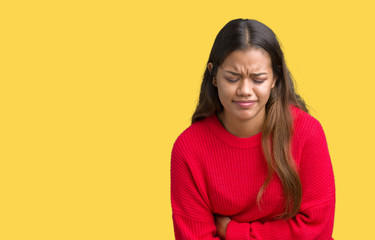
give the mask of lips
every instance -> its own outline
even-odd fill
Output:
[[[235,103],[241,107],[249,107],[255,104],[257,101],[253,100],[240,100],[238,101],[234,101],[234,103]]]
[[[245,103],[256,102],[256,100],[236,100],[238,101],[234,100],[234,102]]]

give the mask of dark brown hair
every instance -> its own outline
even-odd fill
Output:
[[[301,204],[302,192],[301,182],[299,177],[298,170],[293,159],[291,151],[291,140],[293,132],[293,121],[289,106],[293,105],[307,112],[305,101],[295,92],[293,80],[285,62],[284,56],[276,36],[272,30],[259,21],[246,19],[236,19],[227,23],[219,32],[214,42],[207,64],[212,62],[213,66],[211,72],[206,68],[202,82],[198,105],[192,117],[192,123],[200,120],[206,117],[223,111],[223,106],[219,100],[217,88],[212,83],[212,78],[216,75],[218,66],[222,64],[227,56],[232,52],[236,50],[245,50],[251,47],[263,49],[268,53],[271,59],[273,73],[277,78],[275,86],[271,91],[269,99],[265,106],[266,110],[266,117],[262,132],[262,148],[268,167],[268,172],[266,180],[260,189],[257,198],[258,207],[260,206],[261,198],[264,191],[271,181],[275,171],[282,182],[285,199],[286,200],[284,213],[278,218],[291,218],[298,212]]]

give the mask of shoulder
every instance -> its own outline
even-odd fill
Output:
[[[293,156],[299,165],[304,159],[305,163],[310,164],[317,161],[322,161],[322,159],[329,159],[329,156],[327,140],[322,126],[320,122],[315,118],[308,113],[298,108],[294,108],[293,111],[294,129],[292,139]]]
[[[323,127],[322,126],[320,122],[314,117],[308,113],[292,105],[291,110],[293,118],[294,128],[294,135],[299,138],[303,138],[307,139],[318,135],[324,135]]]
[[[291,110],[295,127],[299,126],[298,127],[306,130],[311,129],[313,129],[317,127],[321,127],[321,123],[314,117],[308,113],[301,109],[297,107],[293,106],[291,106]]]
[[[174,153],[183,153],[189,152],[198,147],[199,147],[201,141],[206,138],[210,133],[209,126],[212,121],[212,116],[210,116],[198,121],[193,123],[188,127],[184,130],[180,134],[176,139],[173,145],[172,155]]]

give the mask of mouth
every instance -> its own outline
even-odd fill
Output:
[[[232,101],[241,107],[249,107],[255,104],[257,101],[253,100],[242,100],[238,101]]]

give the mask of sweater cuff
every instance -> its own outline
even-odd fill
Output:
[[[240,223],[233,220],[231,220],[228,224],[226,230],[226,240],[237,240],[250,239],[250,223]]]

